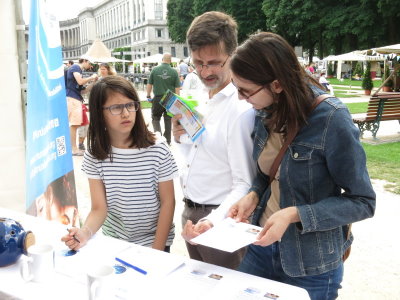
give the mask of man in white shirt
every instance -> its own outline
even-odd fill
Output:
[[[237,47],[237,24],[230,16],[220,12],[207,12],[193,20],[187,34],[187,39],[192,55],[192,60],[197,73],[207,90],[204,98],[198,99],[203,105],[203,110],[205,130],[200,137],[193,142],[188,139],[186,132],[178,122],[181,115],[173,117],[173,135],[185,159],[185,164],[181,170],[181,184],[184,196],[185,207],[182,216],[183,231],[182,235],[187,241],[208,229],[214,224],[224,219],[230,206],[245,195],[250,187],[252,179],[255,173],[255,166],[251,156],[253,146],[251,136],[254,123],[254,111],[248,103],[238,100],[237,90],[231,82],[231,77],[229,67],[230,56]],[[244,253],[244,249],[229,253],[200,245],[194,245],[186,242],[188,252],[191,258],[225,267],[234,269],[239,265]]]

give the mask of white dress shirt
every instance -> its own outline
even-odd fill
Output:
[[[182,143],[178,145],[183,155],[185,164],[180,168],[181,178],[181,186],[185,197],[199,204],[214,205],[221,205],[218,209],[213,211],[207,218],[214,224],[223,219],[231,206],[233,204],[247,194],[255,173],[255,164],[252,158],[253,143],[251,137],[254,124],[255,110],[245,101],[240,101],[235,87],[231,83],[209,100],[208,91],[204,96],[198,109],[204,116],[205,132],[194,142],[185,143],[186,138],[181,138]]]

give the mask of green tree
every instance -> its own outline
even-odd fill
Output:
[[[168,12],[167,15],[167,23],[170,36],[171,40],[177,43],[186,43],[186,32],[194,17],[194,9],[193,5],[195,1],[193,0],[169,0],[167,4],[167,8]]]

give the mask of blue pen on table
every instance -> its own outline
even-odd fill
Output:
[[[116,257],[115,259],[122,264],[133,269],[142,274],[145,275],[147,274],[147,271],[144,270],[125,261],[121,259]]]
[[[79,243],[80,243],[79,239],[75,237],[77,236],[74,235],[72,236],[75,241]],[[70,232],[68,228],[67,227],[67,231]]]

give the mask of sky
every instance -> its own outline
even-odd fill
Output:
[[[59,21],[60,21],[77,17],[78,13],[86,7],[94,6],[104,0],[45,0],[48,4],[50,9],[52,10]],[[29,21],[30,7],[31,0],[22,0],[22,5],[24,20],[27,25]]]

